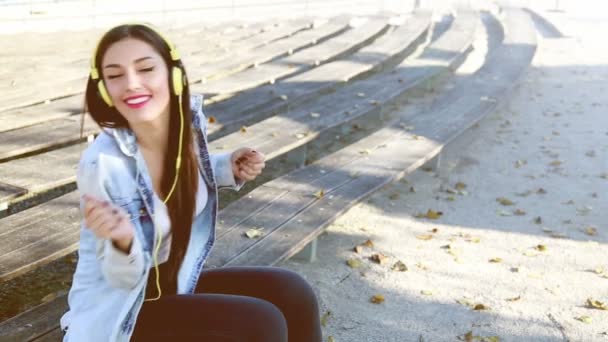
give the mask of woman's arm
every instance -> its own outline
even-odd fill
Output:
[[[101,264],[101,271],[105,279],[111,286],[119,288],[133,288],[144,274],[144,259],[142,247],[136,236],[134,227],[122,209],[113,204],[110,197],[104,188],[97,161],[88,161],[83,157],[78,169],[77,184],[80,195],[80,207],[84,217],[83,228],[93,233],[96,238],[96,257]]]

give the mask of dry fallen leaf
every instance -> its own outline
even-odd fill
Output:
[[[509,199],[502,197],[496,199],[501,205],[508,206],[516,204]]]
[[[355,252],[359,254],[363,251],[363,246],[359,245],[358,245],[354,247],[353,250]]]
[[[420,292],[422,295],[431,296],[433,295],[432,291],[425,290],[421,290]]]
[[[361,266],[361,261],[357,259],[351,258],[346,261],[347,265],[352,268],[357,268]]]
[[[371,150],[369,149],[365,149],[358,152],[363,155],[367,155],[371,154]]]
[[[586,227],[584,230],[584,232],[588,235],[592,236],[596,236],[597,234],[597,229],[594,227]]]
[[[426,212],[428,213],[419,213],[415,215],[416,218],[420,218],[437,219],[444,214],[440,211],[435,211],[431,209],[430,209]]]
[[[317,198],[318,199],[320,199],[324,197],[324,189],[320,189],[320,190],[314,193],[313,196]]]
[[[368,248],[372,248],[374,247],[373,242],[370,239],[366,240],[363,244],[363,246],[370,247]]]
[[[327,340],[327,342],[335,342],[335,338],[334,340],[333,336],[329,336]]]
[[[602,310],[608,310],[608,306],[604,303],[593,299],[592,298],[588,298],[587,301],[587,307],[590,308]]]
[[[392,267],[391,270],[394,271],[404,272],[408,270],[407,266],[401,261],[397,261]]]
[[[379,304],[385,301],[385,299],[383,295],[379,294],[372,296],[372,299],[371,297],[370,301],[375,304]]]
[[[323,315],[320,320],[322,326],[325,327],[327,324],[327,322],[332,313],[330,312],[332,311],[326,311]]]
[[[420,235],[416,235],[416,238],[420,240],[426,240],[424,241],[430,240],[434,237],[433,236],[429,234],[418,234]]]
[[[542,219],[539,215],[539,217],[537,217],[534,219],[534,223],[538,224],[542,224]]]
[[[459,190],[463,190],[467,187],[465,183],[461,182],[457,182],[455,185],[455,189]]]
[[[209,124],[213,124],[217,122],[217,119],[213,116],[209,116],[208,118],[208,122]]]
[[[250,229],[245,232],[245,236],[251,239],[253,239],[263,236],[263,231],[262,233],[263,228],[254,228]]]
[[[492,263],[500,263],[502,262],[502,258],[497,258],[499,257],[495,258],[489,259],[489,262]]]
[[[476,304],[473,308],[473,310],[479,311],[482,310],[489,310],[489,307],[488,307],[483,304]]]
[[[505,300],[511,302],[518,301],[521,299],[521,296],[516,296],[518,297],[508,298]]]
[[[526,215],[526,212],[525,211],[520,209],[516,209],[513,213],[518,216],[522,216]]]
[[[246,126],[242,126],[240,130],[241,133],[245,133],[247,132],[247,128]]]
[[[581,322],[589,324],[593,322],[592,321],[591,317],[587,316],[578,316],[580,317],[575,317],[575,319],[581,321]]]
[[[389,259],[390,258],[380,253],[377,253],[370,256],[370,260],[371,260],[376,263],[381,264],[381,265],[387,263]]]
[[[539,251],[543,252],[547,250],[547,247],[544,245],[540,244],[534,247],[534,248]]]

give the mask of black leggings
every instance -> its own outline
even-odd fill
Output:
[[[153,302],[145,302],[138,316],[132,341],[193,341],[216,342],[278,342],[282,341],[297,342],[320,342],[322,337],[317,299],[310,285],[295,272],[275,267],[225,267],[227,268],[207,269],[201,273],[195,294],[187,295],[170,295]]]

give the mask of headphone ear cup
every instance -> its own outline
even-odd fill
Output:
[[[104,84],[103,81],[99,80],[97,86],[98,84],[98,91],[100,95],[103,100],[109,107],[113,107],[113,103],[111,97],[110,97]]]
[[[173,91],[176,96],[180,96],[183,92],[184,84],[183,78],[183,74],[182,70],[178,67],[173,67],[172,70],[172,85]]]

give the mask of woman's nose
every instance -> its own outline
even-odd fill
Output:
[[[136,71],[127,71],[126,76],[127,86],[128,90],[135,90],[141,88],[141,79],[139,75],[138,75]]]

